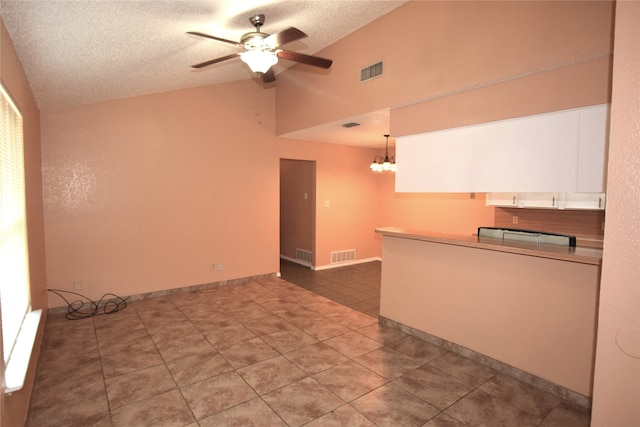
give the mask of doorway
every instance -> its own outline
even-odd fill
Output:
[[[312,268],[315,264],[316,181],[316,161],[285,159],[280,159],[280,258]]]

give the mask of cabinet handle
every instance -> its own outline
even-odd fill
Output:
[[[600,196],[599,199],[598,208],[601,208],[602,200],[602,199]]]
[[[516,196],[513,196],[513,203],[511,204],[515,205],[516,203]]]
[[[552,200],[552,206],[555,207],[555,197],[553,197]]]

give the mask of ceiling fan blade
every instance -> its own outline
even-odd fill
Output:
[[[233,41],[217,37],[202,33],[198,32],[192,32],[190,31],[186,33],[189,34],[201,37],[207,38],[226,43],[231,44],[232,44],[239,47],[243,47],[243,44]]]
[[[282,45],[307,37],[307,34],[294,27],[291,27],[287,29],[269,36],[263,41],[267,44],[276,48]]]
[[[268,83],[272,82],[276,80],[275,75],[271,67],[269,70],[261,75],[261,76],[263,83]]]
[[[190,66],[193,68],[200,68],[217,63],[237,57],[241,56],[240,55],[239,53],[235,53],[233,54],[232,54],[221,57],[207,61],[197,64]]]
[[[327,69],[331,67],[332,63],[332,60],[327,59],[295,52],[282,50],[277,53],[278,57],[288,60],[290,60],[305,64]]]

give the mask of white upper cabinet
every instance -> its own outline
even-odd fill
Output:
[[[486,206],[512,207],[522,207],[520,197],[520,193],[516,192],[494,192],[486,194]]]
[[[473,189],[478,192],[503,191],[538,192],[568,191],[575,186],[577,164],[579,115],[575,110],[483,124],[475,127]]]
[[[605,210],[606,193],[573,193],[569,192],[565,193],[521,193],[513,192],[509,193],[503,192],[492,192],[486,194],[486,205],[490,206],[516,208],[535,208],[558,209],[585,210]]]
[[[403,137],[401,145],[396,139],[396,163],[398,168],[396,174],[396,191],[409,192],[466,192],[472,186],[473,140],[473,129],[469,127],[463,127]],[[398,159],[402,159],[401,164]]]
[[[606,193],[565,193],[560,205],[560,209],[577,209],[600,210],[605,210]]]
[[[550,193],[524,193],[520,195],[522,201],[521,203],[521,207],[526,208],[559,208],[561,201],[561,193]]]
[[[606,191],[606,172],[608,144],[608,126],[609,112],[608,105],[604,104],[580,109],[580,141],[578,155],[578,166],[577,187],[575,191],[579,192],[594,193],[602,193]]]
[[[396,192],[521,192],[536,193],[545,192],[564,193],[585,192],[600,193],[605,191],[606,150],[608,113],[607,105],[574,109],[402,137],[396,138]]]

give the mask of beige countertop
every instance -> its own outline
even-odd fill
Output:
[[[587,247],[571,247],[556,245],[543,245],[483,237],[475,235],[461,235],[445,234],[394,227],[384,227],[375,229],[375,232],[384,236],[389,236],[429,242],[469,247],[480,249],[511,253],[580,263],[584,264],[601,265],[602,259],[602,249]]]

